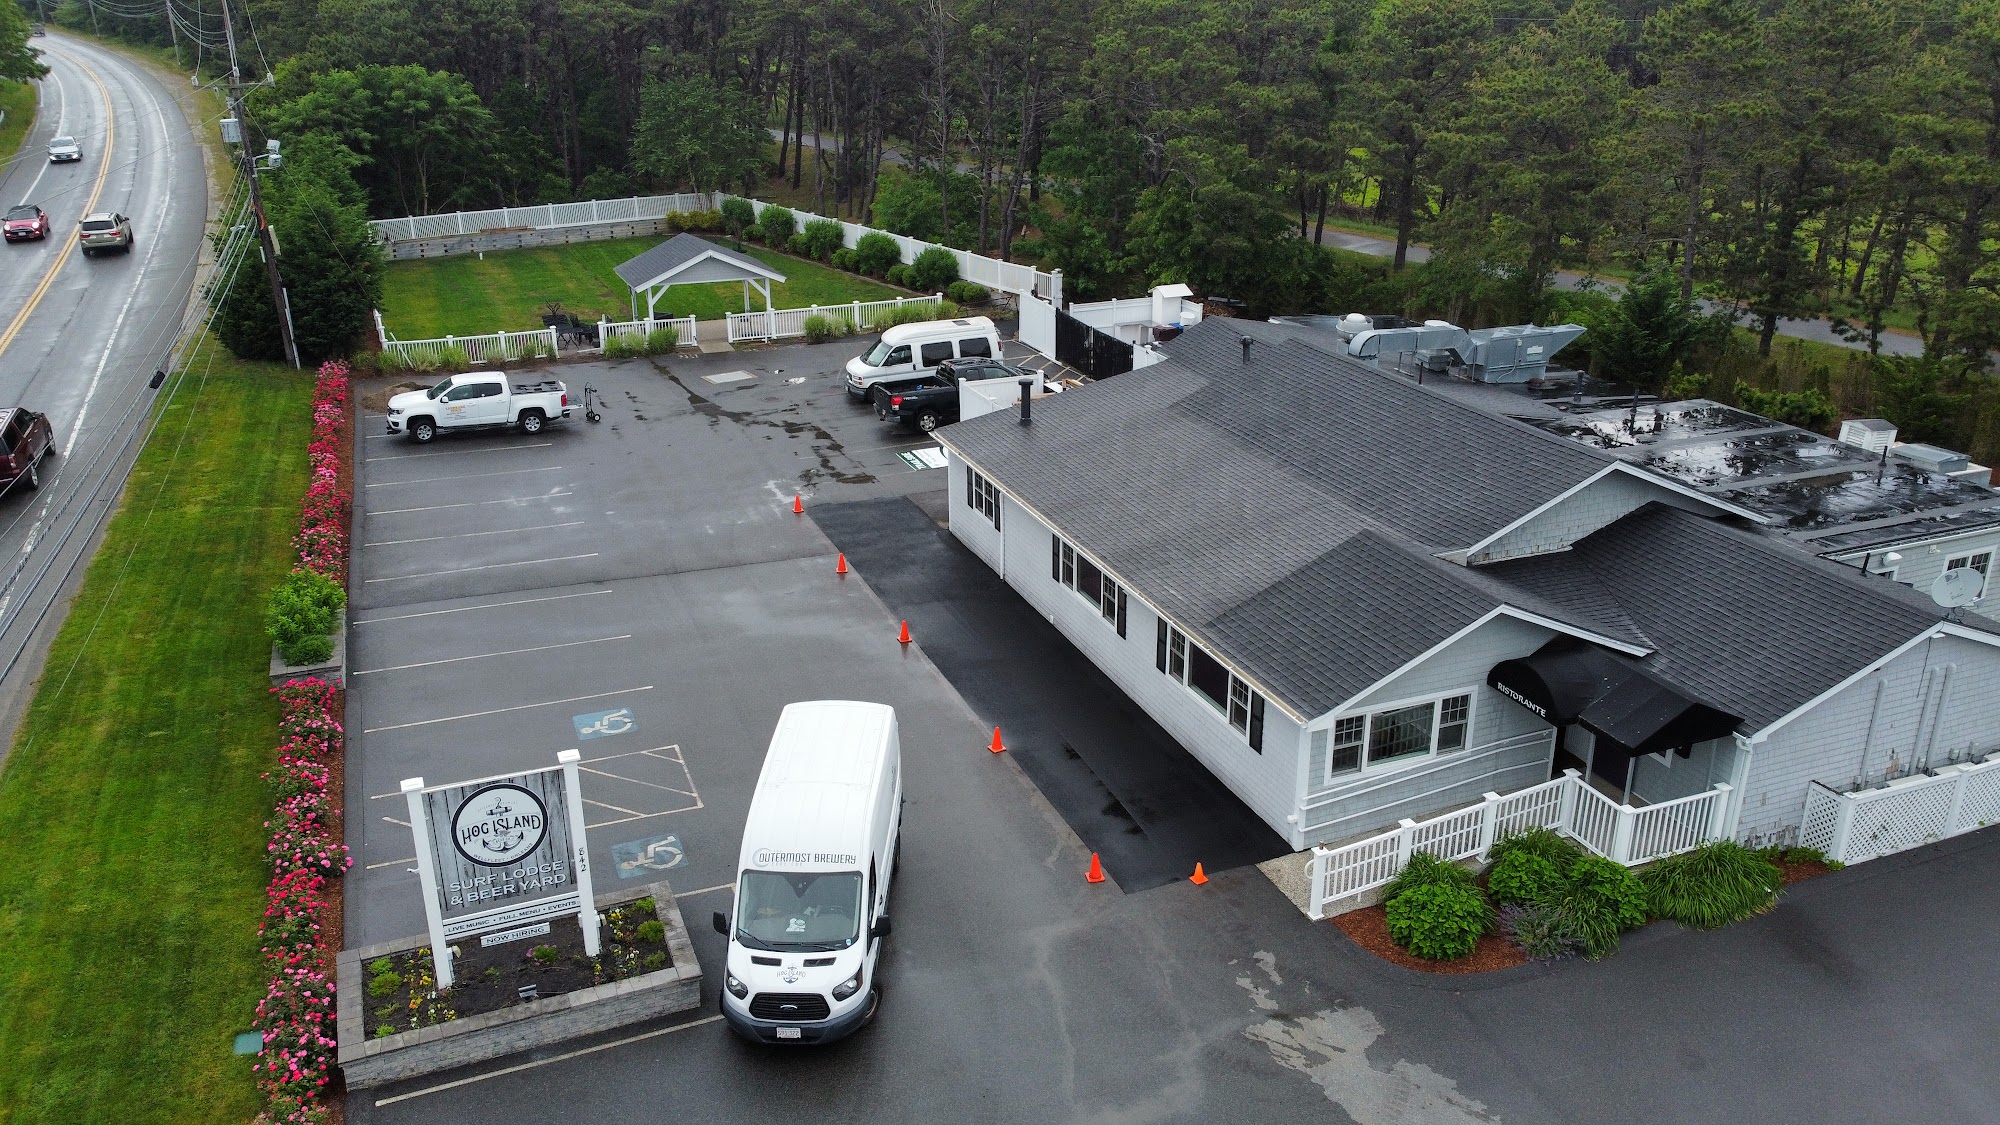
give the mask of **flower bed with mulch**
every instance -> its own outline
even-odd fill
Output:
[[[1331,921],[1362,948],[1385,960],[1404,967],[1437,974],[1462,974],[1483,973],[1525,964],[1529,959],[1520,948],[1496,929],[1479,938],[1472,954],[1458,960],[1436,961],[1418,957],[1399,947],[1389,935],[1385,906],[1377,905],[1358,909],[1335,916]]]
[[[255,1023],[264,1045],[254,1070],[267,1104],[256,1125],[324,1125],[333,1115],[328,1099],[338,1085],[334,959],[341,946],[341,877],[352,865],[340,827],[343,796],[344,698],[338,685],[313,677],[275,687],[281,706],[278,764],[264,776],[272,791],[273,811],[266,825],[272,874],[260,939],[271,977]],[[312,438],[308,448],[310,476],[294,541],[300,567],[345,585],[348,559],[348,520],[351,503],[351,410],[348,365],[335,361],[321,366],[315,388]]]

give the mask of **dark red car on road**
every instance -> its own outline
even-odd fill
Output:
[[[0,495],[10,492],[18,485],[31,490],[39,488],[39,464],[44,458],[55,454],[52,425],[45,414],[21,408],[0,409]]]
[[[47,215],[37,205],[19,205],[9,209],[0,230],[7,241],[38,240],[47,238],[50,230],[50,223]]]

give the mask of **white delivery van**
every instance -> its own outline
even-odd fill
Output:
[[[866,702],[818,701],[789,704],[779,718],[751,803],[741,847],[734,914],[717,911],[713,926],[728,939],[721,1012],[734,1030],[752,1040],[776,1043],[825,1043],[852,1032],[871,1018],[880,999],[876,972],[883,940],[891,931],[886,909],[899,844],[901,799],[898,724],[893,707]]]
[[[874,386],[921,378],[932,373],[945,360],[972,358],[999,358],[1002,350],[993,321],[985,316],[898,325],[889,328],[868,352],[847,362],[845,386],[851,396],[866,400]]]

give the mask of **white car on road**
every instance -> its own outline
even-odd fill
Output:
[[[389,399],[387,414],[387,433],[406,433],[419,444],[431,441],[440,431],[481,429],[515,426],[528,435],[541,432],[544,426],[570,416],[566,386],[558,380],[515,383],[502,371],[454,375],[425,390],[406,392]]]
[[[47,149],[49,162],[53,163],[81,161],[82,157],[80,144],[73,136],[55,136],[49,143]]]

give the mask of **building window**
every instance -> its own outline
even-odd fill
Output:
[[[1970,569],[1980,574],[1983,579],[1991,577],[1992,552],[1988,550],[1948,558],[1945,564],[1945,570]],[[1982,585],[1982,596],[1984,591],[1984,585]]]
[[[997,531],[1000,527],[1000,496],[996,485],[977,471],[967,468],[967,505],[987,517]]]
[[[1113,624],[1119,636],[1124,638],[1127,628],[1127,594],[1122,585],[1083,555],[1058,537],[1053,537],[1052,575],[1056,581],[1073,589],[1081,596],[1095,605],[1105,620]]]
[[[1162,620],[1156,626],[1156,666],[1171,678],[1186,685],[1212,706],[1238,733],[1243,735],[1252,749],[1261,753],[1267,701],[1261,694],[1180,631]]]
[[[1313,749],[1327,749],[1326,780],[1330,782],[1336,776],[1421,757],[1439,756],[1467,749],[1473,706],[1471,693],[1460,693],[1361,715],[1344,716],[1335,720],[1328,740],[1325,731],[1313,732]]]

